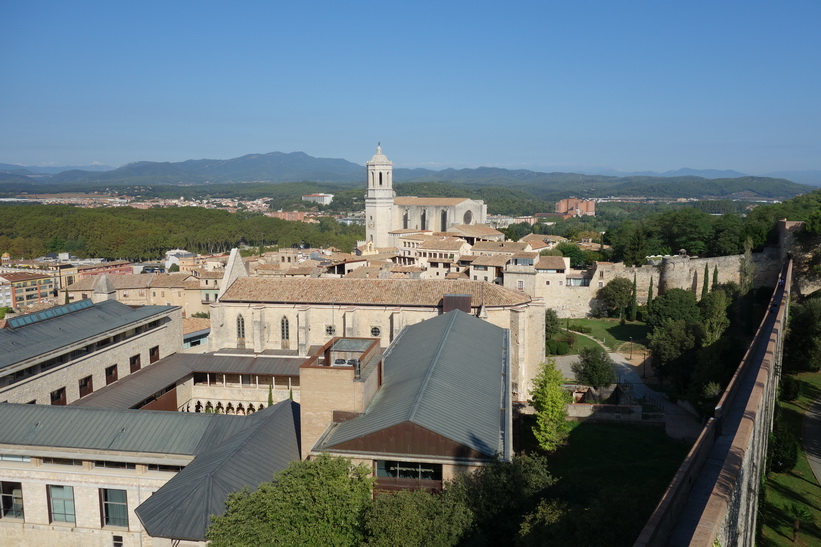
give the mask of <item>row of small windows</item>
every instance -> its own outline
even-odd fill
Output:
[[[236,323],[236,329],[237,339],[244,342],[246,333],[245,326],[245,320],[242,314],[237,316]],[[282,317],[280,323],[280,328],[281,340],[286,341],[290,340],[290,323],[287,317]],[[325,332],[327,336],[332,336],[336,335],[336,327],[333,325],[325,325]],[[381,333],[381,329],[378,327],[371,327],[371,336],[375,337],[379,337]]]
[[[39,373],[44,372],[53,368],[84,357],[107,346],[124,341],[160,326],[162,320],[156,320],[123,333],[118,334],[112,337],[106,337],[96,342],[55,357],[43,362],[4,376],[0,376],[0,387],[8,386]],[[158,348],[151,348],[156,350],[159,355]]]
[[[101,523],[101,527],[128,527],[128,511],[127,494],[126,490],[101,488],[99,492]],[[73,487],[66,485],[46,485],[46,492],[48,503],[49,519],[50,523],[65,523],[76,524],[76,512]],[[7,518],[25,520],[24,503],[21,483],[2,481],[0,485],[0,496],[2,497],[0,509],[0,518]]]

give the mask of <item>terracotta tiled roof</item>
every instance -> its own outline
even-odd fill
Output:
[[[150,283],[150,287],[155,287],[160,288],[164,287],[173,288],[180,288],[185,287],[186,282],[191,276],[187,273],[173,273],[169,274],[156,274],[154,278]],[[118,276],[109,276],[109,279],[111,279]]]
[[[224,270],[215,271],[207,270],[199,268],[192,271],[197,278],[206,279],[222,279],[224,275]]]
[[[532,241],[549,242],[547,241],[561,242],[568,241],[568,239],[561,236],[554,235],[540,234],[529,234],[518,240],[521,242],[528,242]]]
[[[472,253],[481,252],[507,252],[512,253],[525,251],[528,246],[528,242],[509,242],[481,241],[477,241],[472,247]]]
[[[183,335],[211,328],[210,327],[211,323],[209,318],[183,318]]]
[[[452,280],[468,280],[469,276],[464,272],[450,272],[445,275],[445,279]]]
[[[14,282],[34,280],[48,278],[52,277],[47,274],[38,274],[28,273],[17,272],[13,273],[0,273],[0,277],[4,278],[10,282]]]
[[[463,224],[461,225],[455,225],[450,227],[449,230],[471,237],[497,237],[503,235],[501,232],[485,224],[477,224],[467,225]]]
[[[512,258],[535,258],[539,256],[539,253],[535,252],[519,252],[512,255]]]
[[[382,268],[374,266],[364,266],[355,269],[351,271],[342,277],[349,279],[377,279]]]
[[[562,270],[566,269],[566,265],[563,257],[559,256],[542,256],[536,264],[535,267],[538,270]]]
[[[492,284],[475,281],[445,280],[344,279],[324,278],[296,278],[270,279],[262,277],[244,277],[236,280],[221,298],[221,302],[312,303],[414,306],[435,307],[440,305],[444,294],[471,294],[473,307],[483,305],[493,307],[514,306],[530,302],[531,298],[523,293]]]
[[[486,266],[501,267],[505,265],[512,259],[512,255],[496,255],[494,256],[479,256],[472,262],[472,266]]]
[[[428,237],[419,245],[418,249],[423,250],[460,250],[467,242],[463,239],[450,237],[446,238],[432,236]]]
[[[453,206],[458,205],[469,199],[465,198],[448,198],[436,197],[432,198],[428,197],[415,197],[404,196],[400,197],[394,197],[394,205],[417,206]]]
[[[144,289],[149,287],[154,277],[160,274],[120,274],[116,275],[108,275],[107,278],[115,290],[137,289]],[[91,291],[97,281],[96,276],[82,277],[77,281],[67,287],[67,290],[76,291]],[[189,274],[180,274],[187,278]]]

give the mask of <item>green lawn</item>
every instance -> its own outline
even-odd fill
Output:
[[[771,472],[766,480],[764,505],[760,516],[761,530],[758,545],[765,546],[809,546],[821,544],[821,489],[809,466],[805,452],[801,449],[798,456],[798,463],[791,471],[784,473]],[[802,423],[804,414],[813,401],[821,397],[821,373],[804,373],[797,376],[802,382],[802,394],[797,401],[780,403],[782,415],[798,439],[802,437]],[[792,543],[792,530],[791,523],[783,508],[790,503],[799,503],[809,508],[814,517],[814,525],[802,525],[796,542]]]
[[[585,422],[575,422],[566,445],[548,456],[549,470],[558,480],[550,496],[566,504],[570,517],[561,529],[561,537],[570,542],[561,544],[631,546],[646,522],[687,453],[690,445],[668,438],[663,429],[650,426]],[[528,428],[529,422],[524,421],[520,439],[529,451],[538,451],[538,446]]]
[[[569,324],[582,325],[592,328],[590,335],[603,342],[612,351],[618,351],[621,346],[623,351],[628,351],[631,337],[635,346],[633,351],[637,351],[646,344],[647,328],[645,323],[637,321],[620,324],[619,319],[570,319]],[[562,327],[567,327],[568,319],[560,319]]]

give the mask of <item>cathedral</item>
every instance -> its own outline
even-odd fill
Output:
[[[463,198],[445,198],[396,197],[393,189],[392,170],[392,163],[383,153],[380,144],[374,156],[366,163],[367,177],[367,191],[365,200],[366,228],[366,240],[378,248],[391,247],[389,232],[400,230],[444,232],[453,226],[482,224],[486,222],[487,208],[485,202]]]

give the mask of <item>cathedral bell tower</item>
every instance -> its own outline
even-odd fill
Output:
[[[395,193],[392,186],[392,162],[382,153],[381,142],[377,147],[375,155],[366,163],[367,177],[367,190],[365,201],[366,240],[373,243],[376,248],[390,246],[388,232],[393,229],[392,216]]]

